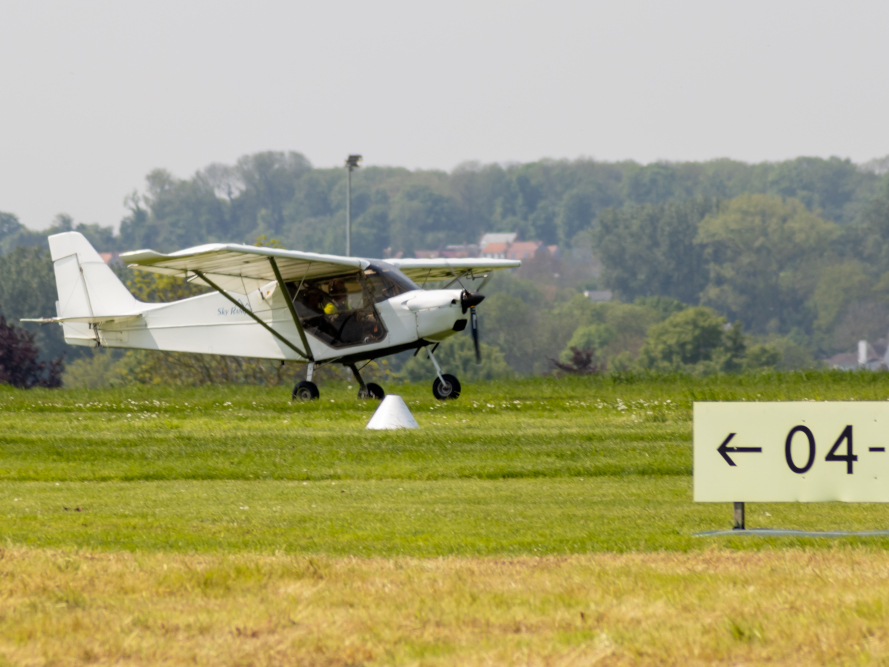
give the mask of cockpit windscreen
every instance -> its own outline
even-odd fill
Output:
[[[365,276],[372,286],[374,295],[374,301],[378,303],[407,292],[420,289],[416,284],[396,267],[387,263],[378,261],[369,265],[364,271]]]

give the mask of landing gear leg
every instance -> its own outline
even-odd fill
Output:
[[[461,390],[461,386],[458,380],[455,376],[448,374],[443,374],[440,367],[431,350],[427,350],[429,357],[436,369],[437,377],[433,383],[433,395],[440,400],[452,400],[457,398],[460,394]]]
[[[380,400],[385,396],[384,390],[377,383],[365,383],[362,378],[358,370],[354,364],[350,364],[349,367],[360,387],[358,393],[358,398],[363,399],[372,398]]]

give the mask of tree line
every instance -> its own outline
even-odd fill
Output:
[[[589,159],[551,160],[509,165],[466,163],[449,172],[369,166],[354,173],[352,187],[353,247],[366,256],[381,256],[386,248],[409,254],[419,249],[435,249],[449,243],[475,242],[484,231],[518,231],[521,237],[569,247],[587,242],[580,235],[591,227],[603,211],[697,199],[724,200],[751,193],[799,200],[806,208],[837,224],[859,222],[883,184],[882,165],[866,169],[837,158],[802,158],[774,163],[747,164],[726,159],[702,162],[638,164],[633,162],[610,163]],[[208,242],[250,242],[263,234],[288,246],[316,252],[342,253],[344,248],[345,170],[340,168],[315,169],[303,155],[292,152],[266,152],[242,157],[233,165],[212,164],[188,178],[178,178],[162,168],[148,173],[143,189],[125,196],[128,212],[119,223],[119,233],[94,223],[78,223],[64,213],[56,217],[52,230],[78,229],[104,251],[150,248],[165,252]],[[7,252],[16,245],[37,245],[45,235],[23,227],[11,212],[0,216],[0,250]]]
[[[801,158],[773,163],[748,164],[730,160],[642,165],[632,162],[547,160],[509,165],[466,163],[449,172],[367,166],[352,175],[353,248],[357,254],[374,257],[476,241],[484,231],[518,231],[520,238],[560,245],[561,258],[535,258],[513,276],[499,276],[485,289],[491,295],[482,312],[486,343],[497,350],[496,372],[545,373],[570,357],[572,348],[593,349],[605,368],[664,367],[665,359],[642,350],[653,328],[685,309],[704,308],[727,330],[742,326],[745,351],[765,344],[771,352],[757,351],[756,362],[738,361],[738,348],[713,367],[728,371],[769,360],[793,368],[850,348],[860,338],[883,338],[889,325],[889,182],[885,161],[859,166],[846,159]],[[161,169],[150,172],[141,191],[129,193],[119,231],[59,214],[45,233],[26,229],[12,213],[0,213],[0,310],[8,319],[54,312],[55,290],[45,249],[47,234],[79,230],[102,252],[149,248],[165,252],[210,242],[253,242],[259,237],[273,238],[290,248],[341,255],[345,246],[345,170],[315,168],[299,153],[267,152],[245,156],[232,165],[213,164],[184,179]],[[63,345],[59,333],[40,330],[36,338],[49,359],[66,349],[71,360],[81,352]],[[620,303],[582,305],[580,293],[589,289],[612,290]],[[658,299],[673,304],[669,313],[648,302]]]

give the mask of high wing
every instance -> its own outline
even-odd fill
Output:
[[[515,268],[521,266],[521,261],[517,260],[477,258],[438,258],[434,259],[387,259],[383,261],[395,266],[415,282],[420,283],[451,280],[471,273],[480,277],[491,271],[510,268]]]
[[[285,281],[293,281],[339,275],[354,269],[366,268],[369,262],[357,258],[336,256],[235,244],[212,244],[187,249],[168,254],[159,253],[152,250],[140,250],[121,254],[121,259],[133,268],[182,277],[192,282],[204,285],[209,284],[200,278],[198,272],[223,289],[242,294],[246,294],[276,279],[271,260],[275,263]]]

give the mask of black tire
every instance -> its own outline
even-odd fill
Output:
[[[367,399],[374,399],[381,400],[385,395],[384,389],[375,383],[367,383],[365,387],[359,389],[358,394],[358,398],[362,400]]]
[[[433,393],[435,397],[440,400],[452,400],[459,397],[461,390],[461,386],[458,380],[455,376],[449,374],[445,374],[440,378],[436,378],[433,383]],[[445,381],[443,384],[442,379]]]
[[[318,388],[313,382],[307,381],[302,381],[295,385],[292,394],[292,400],[308,401],[318,399],[320,395]]]

